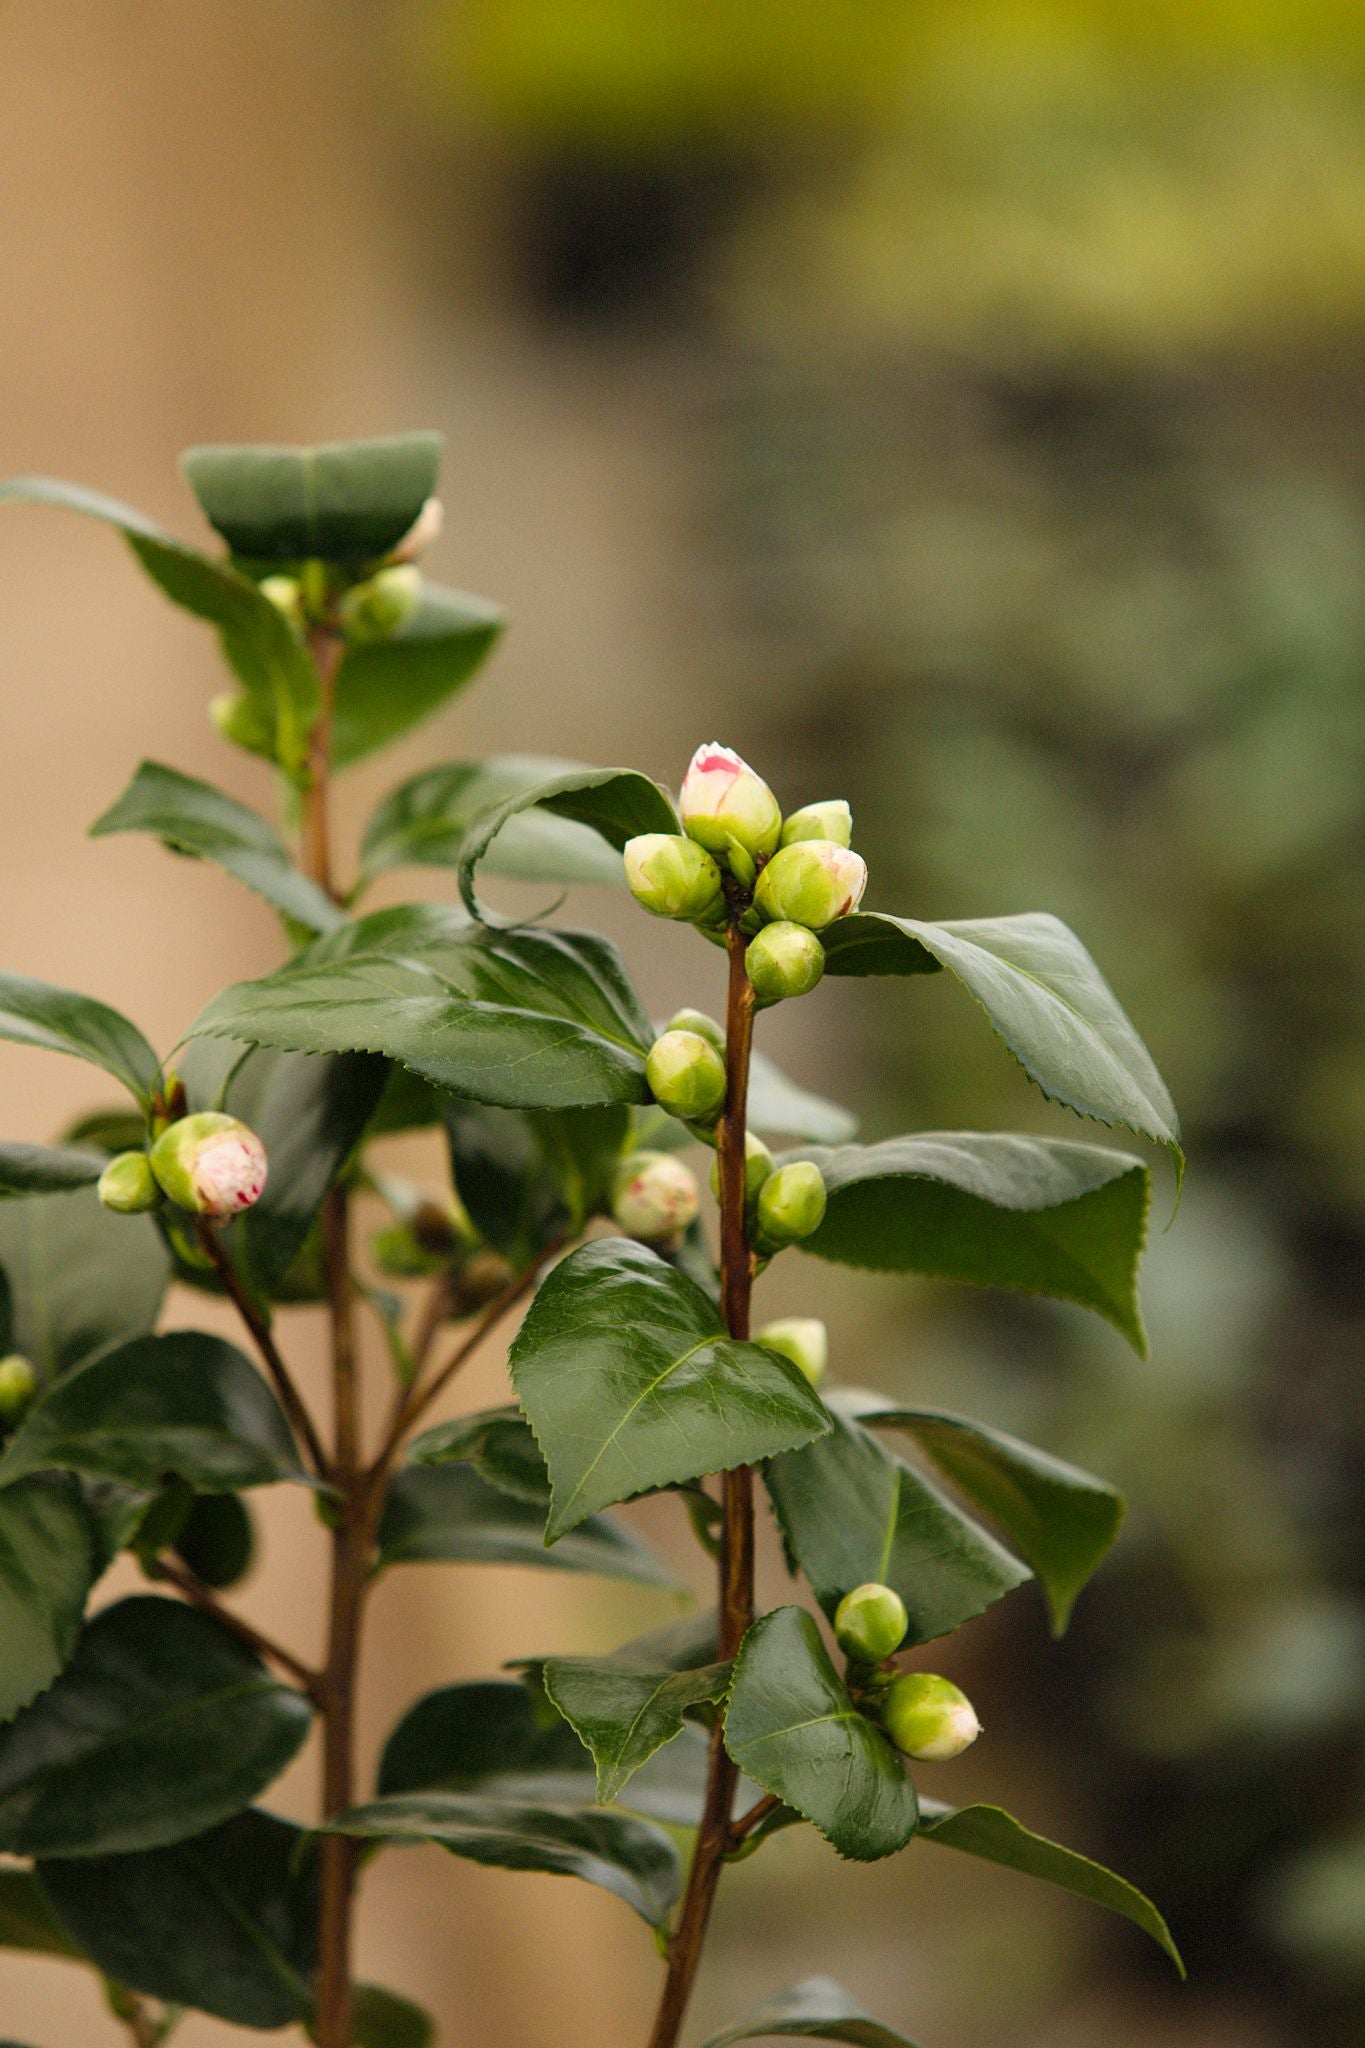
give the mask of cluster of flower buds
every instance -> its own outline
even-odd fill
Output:
[[[0,1358],[0,1429],[12,1428],[20,1421],[31,1403],[37,1390],[37,1378],[32,1364],[27,1358],[17,1353]]]
[[[792,1317],[773,1320],[752,1333],[754,1341],[784,1356],[799,1369],[812,1386],[818,1385],[825,1375],[828,1362],[828,1337],[826,1324],[818,1318]]]
[[[215,1219],[230,1217],[253,1205],[264,1190],[268,1169],[265,1150],[257,1135],[237,1119],[221,1112],[207,1111],[184,1116],[166,1125],[148,1152],[126,1151],[111,1159],[98,1181],[100,1203],[117,1214],[137,1214],[154,1208],[166,1197],[183,1210]]]
[[[613,1189],[612,1210],[613,1218],[625,1234],[649,1245],[675,1244],[695,1219],[699,1209],[699,1191],[695,1177],[686,1165],[670,1153],[644,1149],[627,1155],[620,1164]]]
[[[824,1218],[827,1197],[823,1176],[814,1162],[798,1161],[777,1165],[767,1145],[751,1131],[746,1134],[745,1194],[747,1231],[752,1245],[765,1258],[812,1235]],[[721,1198],[720,1162],[718,1157],[712,1163],[710,1179],[713,1194]]]
[[[835,1637],[851,1663],[851,1682],[902,1754],[918,1760],[947,1761],[963,1753],[980,1734],[980,1724],[968,1697],[951,1681],[931,1673],[897,1673],[887,1663],[901,1647],[908,1631],[908,1615],[902,1600],[892,1587],[869,1581],[845,1593],[834,1614]]]

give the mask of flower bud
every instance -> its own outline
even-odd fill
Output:
[[[893,1588],[870,1581],[845,1594],[837,1607],[834,1620],[835,1634],[840,1646],[851,1659],[869,1665],[881,1664],[900,1648],[908,1629],[908,1616],[903,1602]]]
[[[98,1197],[103,1207],[120,1214],[138,1214],[157,1207],[163,1198],[145,1150],[131,1150],[119,1154],[109,1161],[98,1181]]]
[[[239,1120],[220,1112],[207,1111],[184,1117],[168,1126],[153,1145],[149,1159],[155,1178],[166,1195],[182,1209],[212,1217],[228,1217],[250,1206],[261,1196],[267,1176],[267,1158],[260,1139]]]
[[[451,1253],[433,1250],[423,1243],[411,1222],[401,1222],[381,1228],[370,1237],[370,1254],[380,1271],[392,1278],[435,1277],[450,1269]]]
[[[725,1053],[725,1035],[722,1026],[705,1013],[693,1008],[682,1008],[673,1016],[665,1027],[666,1031],[688,1031],[696,1033],[721,1053]]]
[[[810,1236],[819,1226],[825,1214],[826,1190],[819,1168],[810,1161],[795,1161],[779,1167],[764,1183],[759,1193],[757,1204],[758,1248],[769,1253]]]
[[[746,1132],[745,1187],[746,1209],[755,1202],[760,1191],[773,1173],[775,1164],[772,1153],[763,1141],[752,1132]],[[713,1195],[719,1200],[721,1189],[719,1155],[713,1160],[710,1172],[710,1184]]]
[[[223,738],[247,751],[269,757],[273,755],[275,738],[273,728],[254,699],[244,691],[233,690],[221,693],[212,698],[208,708],[212,723]]]
[[[414,523],[393,550],[388,558],[391,563],[408,563],[416,561],[439,537],[444,527],[444,511],[441,499],[430,495],[424,503]]]
[[[416,612],[422,597],[422,575],[414,564],[405,562],[383,567],[367,580],[352,587],[341,600],[339,612],[347,637],[353,641],[368,642],[387,639],[401,629]]]
[[[826,1371],[828,1359],[828,1339],[826,1324],[818,1318],[791,1317],[774,1320],[754,1333],[754,1340],[788,1358],[803,1374],[812,1386],[818,1385]]]
[[[28,1359],[19,1354],[12,1354],[0,1359],[0,1426],[12,1426],[19,1422],[32,1401],[37,1389],[37,1378],[33,1367]]]
[[[727,1077],[724,1060],[714,1046],[698,1033],[672,1028],[655,1041],[646,1061],[646,1078],[657,1101],[672,1114],[686,1121],[706,1121],[717,1115],[726,1097]]]
[[[286,619],[296,629],[302,631],[304,624],[304,616],[301,585],[296,578],[288,575],[275,574],[264,577],[257,586],[259,591]]]
[[[621,1164],[613,1193],[612,1216],[627,1235],[649,1244],[665,1242],[681,1235],[697,1216],[699,1201],[697,1183],[688,1166],[667,1152],[644,1151],[629,1155]]]
[[[866,885],[866,865],[858,854],[830,840],[812,839],[800,841],[777,852],[764,869],[755,891],[754,906],[766,921],[788,920],[818,931],[856,908]]]
[[[766,1005],[810,992],[819,982],[824,972],[825,956],[820,940],[804,925],[788,921],[779,921],[764,926],[747,947],[745,959],[746,971],[761,1003]]]
[[[786,816],[781,836],[781,846],[809,840],[826,840],[847,849],[851,843],[852,824],[850,807],[844,799],[832,799],[805,806]]]
[[[949,1760],[963,1753],[981,1733],[977,1715],[968,1698],[954,1683],[940,1676],[919,1672],[901,1674],[890,1684],[877,1710],[896,1747],[910,1757],[932,1761]]]
[[[655,915],[705,924],[719,921],[725,911],[721,871],[712,857],[691,839],[679,834],[650,833],[634,836],[624,847],[626,878],[633,895],[643,908]]]
[[[780,808],[768,785],[731,749],[709,742],[695,752],[680,791],[679,811],[688,835],[715,855],[727,855],[731,842],[751,858],[767,855],[778,846],[782,823]]]

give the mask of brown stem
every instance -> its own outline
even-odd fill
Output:
[[[729,968],[726,1041],[728,1084],[725,1110],[717,1130],[721,1197],[721,1280],[723,1313],[731,1335],[744,1340],[749,1334],[754,1262],[745,1227],[747,1101],[755,994],[744,967],[746,940],[733,916],[728,936]],[[722,1721],[712,1729],[703,1809],[679,1922],[669,1945],[667,1973],[648,2048],[676,2048],[695,1980],[723,1862],[734,1838],[731,1820],[737,1772],[724,1747]],[[717,1642],[717,1660],[733,1659],[754,1616],[754,1524],[752,1468],[741,1466],[723,1475],[724,1520],[718,1567],[720,1597]]]
[[[330,1477],[329,1463],[307,1408],[276,1345],[270,1325],[241,1280],[211,1222],[202,1216],[198,1222],[198,1241],[255,1342],[263,1362],[297,1437],[317,1477]]]
[[[301,819],[302,862],[306,872],[327,893],[340,901],[332,882],[329,813],[330,758],[335,684],[344,644],[340,636],[324,624],[308,630],[307,643],[320,683],[320,710],[310,738]]]
[[[108,2002],[111,2010],[127,2029],[135,2048],[155,2048],[162,2037],[161,2027],[141,1997],[125,1986],[106,1979]]]
[[[162,1557],[149,1566],[149,1574],[154,1580],[174,1586],[188,1601],[249,1647],[260,1657],[274,1663],[291,1676],[315,1699],[321,1694],[321,1675],[225,1606],[193,1573],[169,1559]]]
[[[736,1846],[747,1838],[750,1833],[780,1805],[777,1795],[768,1794],[755,1803],[748,1811],[733,1823],[730,1832],[731,1845]]]

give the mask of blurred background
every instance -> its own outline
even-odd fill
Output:
[[[1149,1365],[1081,1312],[784,1262],[769,1310],[827,1316],[836,1375],[973,1411],[1122,1482],[1133,1501],[1126,1535],[1057,1647],[1028,1591],[992,1610],[934,1660],[969,1686],[989,1733],[964,1762],[923,1773],[936,1797],[998,1796],[1028,1823],[1112,1862],[1160,1900],[1192,1965],[1185,1990],[1132,1929],[1017,1877],[927,1850],[856,1870],[795,1830],[726,1879],[696,2016],[698,2029],[819,1968],[928,2048],[1349,2048],[1365,2035],[1365,1419],[1359,1346],[1365,1279],[1365,438],[1365,18],[1346,0],[953,0],[755,0],[725,9],[689,0],[214,0],[10,0],[4,11],[0,471],[49,470],[113,492],[197,535],[174,457],[195,439],[317,439],[438,425],[448,438],[438,575],[508,604],[512,631],[471,695],[345,786],[339,813],[350,845],[380,789],[421,765],[500,748],[632,763],[676,784],[693,745],[714,735],[753,758],[788,804],[847,793],[878,906],[931,917],[1051,908],[1085,936],[1151,1045],[1184,1112],[1192,1171],[1176,1228],[1162,1181],[1148,1267]],[[256,766],[222,748],[204,714],[218,677],[209,639],[159,601],[106,532],[38,511],[3,515],[3,962],[105,996],[169,1044],[212,991],[277,957],[271,915],[222,878],[137,841],[81,838],[144,753],[266,801]],[[445,2048],[631,2047],[643,2037],[657,1970],[648,1936],[603,1894],[456,1864],[430,1851],[381,1858],[368,1879],[361,1964],[438,2012]],[[764,1026],[791,1071],[864,1110],[867,1136],[949,1124],[1075,1130],[1031,1091],[960,993],[929,982],[840,984]],[[425,1567],[394,1575],[376,1599],[363,1727],[374,1746],[412,1694],[523,1653],[612,1644],[669,1617],[662,1596],[528,1572]],[[0,2030],[50,2044],[125,2039],[75,1972],[0,1959]],[[272,1500],[250,1607],[312,1648],[322,1547],[299,1504]],[[717,959],[585,894],[571,909],[624,939],[654,1011],[718,1000]],[[0,1060],[3,1135],[39,1139],[99,1096],[75,1065],[6,1048]],[[501,1399],[500,1353],[466,1382],[461,1406]],[[630,1517],[681,1556],[685,1541],[657,1502]],[[280,1788],[282,1808],[309,1813],[310,1758]],[[197,2020],[185,2048],[242,2038]],[[309,1318],[293,1312],[284,1335],[308,1357]]]

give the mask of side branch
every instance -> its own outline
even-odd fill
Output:
[[[165,1557],[158,1557],[148,1569],[153,1580],[174,1586],[189,1603],[208,1616],[265,1660],[272,1662],[295,1679],[310,1696],[317,1701],[321,1691],[321,1675],[225,1606],[195,1575]]]

